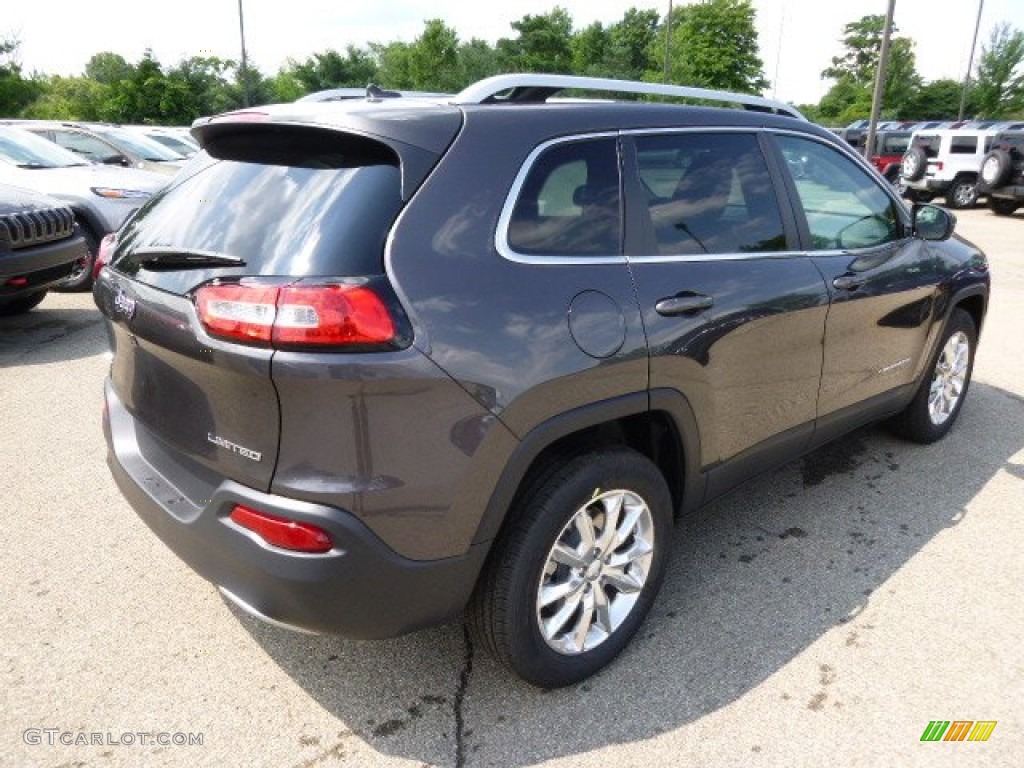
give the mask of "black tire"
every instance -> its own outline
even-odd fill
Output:
[[[927,155],[921,147],[911,147],[904,156],[902,161],[901,170],[903,177],[910,181],[915,181],[923,178],[927,165]]]
[[[1012,168],[1012,157],[1007,151],[1000,149],[993,149],[983,159],[980,172],[981,180],[990,188],[1004,185],[1008,179]]]
[[[40,304],[48,291],[44,290],[7,301],[0,302],[0,316],[9,316],[26,313]]]
[[[965,209],[974,207],[978,199],[978,192],[975,178],[968,176],[960,176],[955,179],[946,192],[946,199],[947,207],[954,209]]]
[[[891,420],[890,425],[897,434],[910,441],[925,444],[933,443],[945,436],[955,423],[967,394],[971,378],[977,341],[977,330],[971,315],[964,310],[957,308],[951,314],[918,391],[906,409]],[[933,416],[931,401],[933,387],[944,374],[951,359],[948,348],[951,344],[951,340],[960,334],[967,345],[967,359],[963,372],[964,378],[955,401],[945,414],[938,417]]]
[[[92,271],[99,247],[99,239],[89,226],[78,219],[79,230],[83,236],[87,249],[87,257],[76,264],[71,276],[53,289],[59,292],[83,292],[91,289],[93,282]]]
[[[989,197],[988,205],[991,211],[995,214],[1001,216],[1010,216],[1014,214],[1019,207],[1019,203],[1015,200],[1000,198]]]
[[[582,681],[612,661],[626,646],[651,607],[663,579],[671,541],[673,510],[669,490],[662,474],[650,460],[629,448],[614,447],[571,458],[530,487],[511,512],[509,524],[495,544],[467,611],[470,630],[479,644],[528,682],[543,688],[560,687]],[[593,513],[602,523],[590,531],[598,535],[593,551],[598,552],[605,516],[603,502],[612,503],[617,492],[632,500],[634,513],[645,506],[649,517],[638,511],[637,521],[646,521],[645,534],[632,534],[579,568],[554,563],[554,546],[576,537],[585,553],[591,552],[570,522],[585,515],[588,522]],[[648,532],[652,545],[645,578],[635,595],[606,582],[603,569],[612,567],[607,560],[627,546],[638,548]],[[581,650],[556,650],[557,636],[547,640],[541,625],[541,613],[549,610],[548,619],[563,610],[570,611],[562,622],[553,622],[552,626],[566,628],[570,623],[595,630],[593,644],[589,633]],[[584,621],[588,597],[592,612],[598,589],[606,602],[625,598],[625,613],[605,636],[597,611],[593,613],[593,624]],[[556,588],[577,583],[567,595],[541,608],[540,597],[543,583]],[[633,579],[642,575],[644,557],[633,557],[641,564],[623,568]]]

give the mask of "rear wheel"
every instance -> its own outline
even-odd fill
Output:
[[[914,398],[905,410],[892,420],[891,424],[898,434],[914,442],[931,443],[940,439],[952,428],[962,407],[970,383],[978,331],[971,316],[963,309],[955,309],[950,317],[927,375]]]
[[[977,201],[978,195],[975,178],[966,177],[957,177],[949,188],[946,194],[946,200],[948,208],[957,209],[963,209],[973,207]]]
[[[1010,216],[1018,209],[1019,205],[1017,201],[999,198],[995,198],[989,197],[989,207],[996,215],[1005,216]]]
[[[25,313],[31,310],[40,304],[45,297],[47,291],[43,290],[38,292],[0,303],[0,316],[10,316]]]
[[[573,684],[593,674],[618,656],[642,622],[657,593],[663,577],[671,538],[672,502],[665,480],[656,466],[641,454],[626,448],[612,448],[573,458],[531,488],[512,512],[516,517],[497,543],[470,605],[470,627],[481,644],[528,682],[544,688]]]

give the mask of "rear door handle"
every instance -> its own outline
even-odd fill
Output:
[[[655,308],[658,313],[663,316],[674,316],[695,314],[713,306],[713,297],[701,294],[687,294],[662,299],[656,303]]]

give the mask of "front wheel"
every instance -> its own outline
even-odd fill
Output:
[[[942,438],[953,426],[963,405],[970,383],[977,340],[977,329],[970,314],[958,307],[951,315],[939,344],[939,349],[931,363],[930,371],[909,406],[890,423],[900,436],[918,443],[932,443]]]
[[[469,618],[473,635],[497,658],[530,683],[545,688],[565,686],[587,678],[612,661],[628,643],[650,609],[662,581],[671,540],[673,502],[660,470],[647,458],[628,448],[611,448],[573,458],[534,485],[510,514],[516,515],[497,543],[471,602]]]

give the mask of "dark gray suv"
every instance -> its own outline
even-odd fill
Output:
[[[990,288],[986,259],[973,245],[952,237],[953,218],[932,205],[907,209],[892,189],[851,147],[784,105],[749,96],[666,86],[543,75],[508,75],[484,81],[447,100],[401,99],[288,104],[216,116],[193,126],[204,150],[122,229],[94,290],[114,349],[104,419],[114,477],[143,520],[177,553],[246,612],[291,628],[377,639],[441,622],[466,610],[475,637],[522,677],[544,687],[577,682],[613,659],[642,622],[665,574],[674,519],[759,474],[869,421],[888,418],[913,441],[932,442],[949,431],[964,401]],[[569,93],[680,96],[740,105],[744,109],[552,96]]]

